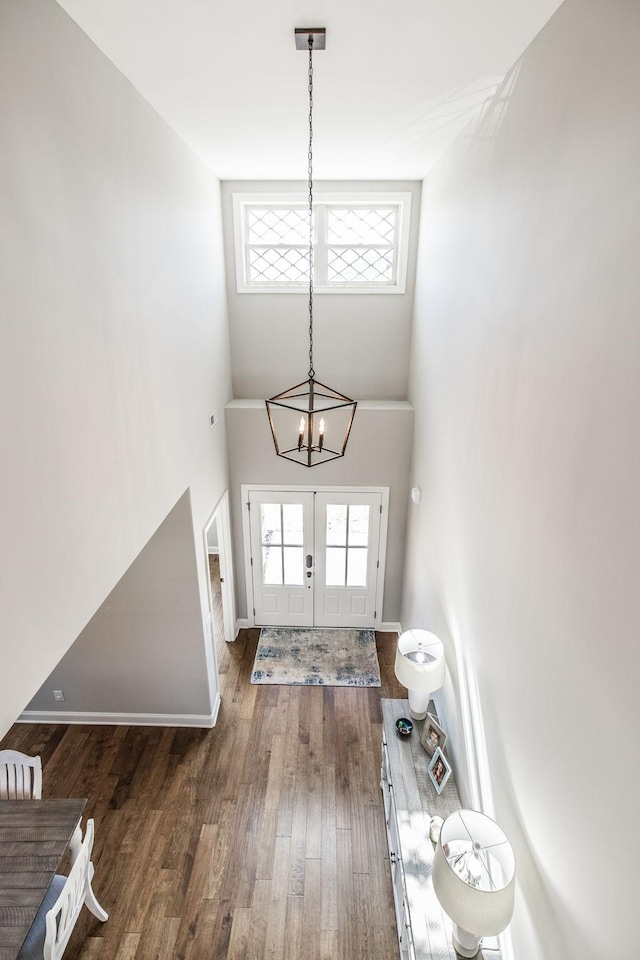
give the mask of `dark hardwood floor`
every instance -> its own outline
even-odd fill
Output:
[[[84,909],[65,953],[65,960],[160,960],[166,958],[269,960],[398,960],[398,952],[379,777],[381,729],[380,697],[405,697],[393,674],[395,634],[377,633],[382,688],[255,686],[249,683],[259,630],[245,630],[232,645],[217,644],[222,703],[215,729],[15,724],[0,745],[43,757],[43,796],[88,797],[87,816],[96,818],[94,890],[110,917],[103,925]]]

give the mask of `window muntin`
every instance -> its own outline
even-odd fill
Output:
[[[409,216],[411,195],[407,193],[388,194],[323,195],[316,198],[313,209],[314,267],[314,292],[319,293],[405,293]],[[304,292],[308,287],[309,210],[303,195],[267,195],[233,194],[237,287],[238,292]]]

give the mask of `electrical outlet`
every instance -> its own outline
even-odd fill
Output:
[[[64,701],[65,699],[64,694],[62,690],[54,690],[53,692],[54,700],[60,702]]]

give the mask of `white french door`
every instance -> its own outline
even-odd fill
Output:
[[[313,516],[314,494],[309,492],[289,495],[281,492],[251,491],[249,497],[251,540],[251,565],[253,589],[254,620],[256,625],[312,626],[313,622],[312,564],[313,560]]]
[[[357,627],[366,628],[373,627],[376,610],[376,596],[381,516],[381,493],[343,493],[333,491],[315,494],[315,565],[314,588],[314,622],[315,626]]]
[[[250,570],[254,623],[259,626],[323,626],[373,628],[376,624],[377,606],[381,604],[380,557],[382,524],[387,521],[383,513],[383,497],[380,491],[281,491],[252,489],[248,491]]]

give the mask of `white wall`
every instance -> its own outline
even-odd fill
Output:
[[[640,857],[640,829],[637,814],[640,761],[636,741],[639,726],[640,551],[638,517],[640,510],[640,349],[638,243],[640,216],[640,5],[624,0],[567,0],[513,70],[480,125],[461,136],[423,187],[423,228],[419,256],[410,398],[417,409],[413,479],[426,493],[409,531],[402,624],[430,627],[443,636],[452,665],[454,640],[468,649],[477,674],[485,721],[497,816],[515,844],[520,885],[513,931],[518,960],[604,960],[636,951],[635,865]]]
[[[218,182],[53,0],[5,0],[0,9],[0,125],[4,133],[0,161],[0,286],[3,292],[0,397],[3,468],[0,474],[0,502],[4,506],[0,586],[1,633],[0,736],[20,713],[185,490],[190,488],[196,540],[227,483],[224,424],[209,429],[209,414],[229,400],[230,380]],[[207,610],[204,549],[196,550],[202,614]],[[193,643],[204,645],[204,630]],[[196,691],[202,678],[191,678]]]
[[[354,294],[346,295],[317,293],[314,298],[314,364],[319,380],[356,399],[405,400],[407,395],[409,355],[421,184],[414,182],[319,182],[313,185],[315,192],[337,192],[404,191],[412,194],[407,282],[405,294],[371,295]],[[308,368],[308,294],[236,293],[232,199],[233,192],[298,192],[305,198],[308,186],[299,182],[226,181],[222,185],[223,208],[234,398],[270,397],[305,378]]]
[[[225,410],[229,442],[229,462],[237,608],[239,618],[246,617],[247,613],[244,561],[241,490],[241,484],[265,485],[280,484],[284,486],[314,484],[322,486],[389,486],[389,517],[382,621],[398,623],[402,586],[402,562],[404,551],[409,490],[408,482],[413,428],[413,408],[406,402],[363,402],[358,404],[345,457],[311,468],[289,461],[276,455],[264,401],[237,400],[230,403]]]
[[[183,723],[188,716],[192,725],[206,725],[211,715],[196,566],[190,496],[186,491],[99,608],[28,707],[28,711],[42,711],[49,715],[59,713],[76,715],[73,719],[116,721],[112,714],[143,716],[150,722]],[[53,698],[53,690],[63,690],[65,701],[57,703]],[[39,720],[38,716],[26,714],[26,719]]]

